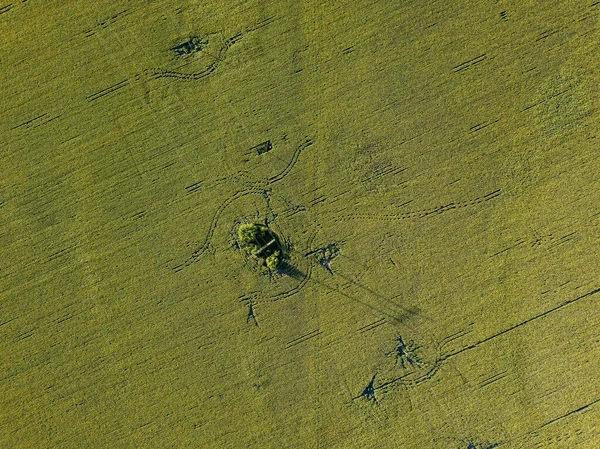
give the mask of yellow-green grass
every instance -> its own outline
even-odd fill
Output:
[[[598,4],[593,2],[358,1],[40,2],[33,0],[0,6],[1,139],[0,219],[0,448],[47,448],[596,448],[600,445],[599,320],[600,211],[598,143]],[[262,274],[235,245],[237,225],[265,220],[286,246],[287,275]],[[181,57],[171,49],[193,37],[209,40],[205,49]],[[325,264],[326,246],[335,243],[340,251]],[[399,350],[398,337],[407,343],[408,356]],[[257,152],[257,146],[268,140],[273,148]]]

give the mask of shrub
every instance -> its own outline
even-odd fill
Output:
[[[256,244],[256,240],[258,236],[259,232],[259,226],[255,224],[251,223],[241,224],[238,230],[238,237],[240,242],[247,245],[252,244]]]
[[[246,223],[239,226],[238,231],[237,230],[239,246],[250,256],[261,262],[262,267],[266,267],[272,272],[277,270],[282,260],[281,250],[275,249],[280,246],[276,236],[271,232],[267,226],[259,224],[250,223]]]
[[[266,258],[265,261],[267,268],[272,271],[275,271],[281,262],[280,253],[278,250],[271,255]]]

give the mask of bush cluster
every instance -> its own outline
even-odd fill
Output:
[[[246,223],[239,226],[238,231],[238,239],[240,246],[253,256],[263,260],[263,264],[271,271],[275,271],[281,262],[281,252],[275,249],[279,246],[275,243],[270,244],[275,238],[266,225],[250,223]]]

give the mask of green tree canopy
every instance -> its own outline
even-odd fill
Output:
[[[279,265],[281,261],[280,253],[281,252],[277,251],[276,252],[269,256],[265,259],[266,266],[272,271],[275,271]]]

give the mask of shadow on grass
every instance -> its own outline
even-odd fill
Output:
[[[277,268],[278,274],[288,276],[296,280],[303,280],[306,274],[304,273],[294,266],[288,263],[286,260],[282,260]]]

